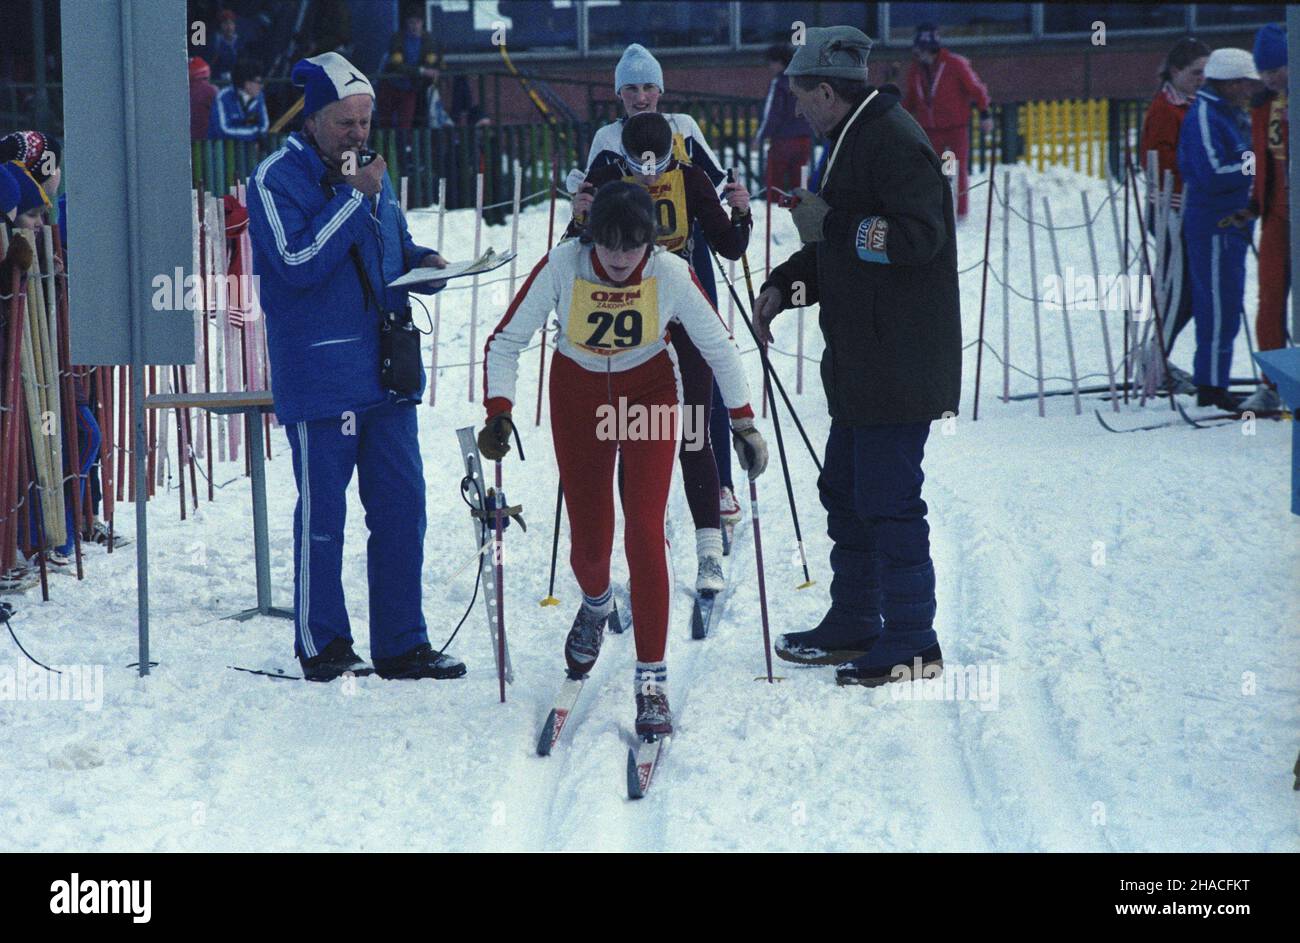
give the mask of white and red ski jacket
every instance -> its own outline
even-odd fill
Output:
[[[552,312],[557,313],[556,351],[593,373],[620,372],[635,368],[671,347],[666,327],[673,318],[679,321],[713,370],[724,401],[733,419],[752,417],[748,384],[740,356],[722,321],[684,259],[654,246],[625,282],[613,284],[601,267],[593,246],[572,238],[558,245],[536,265],[484,346],[484,403],[489,418],[511,409],[515,403],[518,357]]]

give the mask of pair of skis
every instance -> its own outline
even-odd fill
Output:
[[[638,742],[628,750],[626,780],[628,799],[642,799],[649,789],[666,744],[672,737],[638,737]],[[575,707],[587,678],[568,672],[540,733],[536,749],[538,756],[550,756]],[[708,591],[695,594],[691,617],[691,634],[693,639],[704,639],[715,625],[726,597],[726,590],[719,592]],[[725,550],[729,556],[734,528],[724,526]],[[617,608],[611,619],[610,631],[620,631],[613,628],[618,621]]]
[[[586,678],[568,673],[540,734],[536,749],[539,756],[550,756],[575,707]],[[665,737],[638,738],[638,744],[628,750],[627,777],[627,790],[629,799],[642,799],[648,791],[664,745],[669,738]]]
[[[538,756],[550,756],[573,711],[586,679],[569,673],[562,685],[554,704],[545,721],[536,748]],[[636,746],[628,749],[627,790],[629,799],[642,799],[649,788],[664,745],[669,738],[639,738]]]
[[[1222,412],[1194,417],[1189,414],[1181,403],[1175,402],[1178,418],[1129,428],[1121,428],[1110,425],[1104,417],[1101,410],[1094,410],[1098,421],[1107,431],[1115,433],[1129,433],[1175,427],[1184,423],[1194,428],[1203,429],[1238,422],[1249,416],[1256,419],[1276,419],[1284,416],[1285,412],[1280,410],[1247,413],[1241,412]]]

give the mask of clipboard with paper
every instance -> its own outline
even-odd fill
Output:
[[[484,274],[492,271],[506,264],[516,257],[517,252],[509,251],[499,254],[489,247],[479,258],[472,260],[450,263],[444,268],[419,267],[411,270],[388,284],[389,288],[403,288],[424,285],[434,281],[444,281],[460,277]]]

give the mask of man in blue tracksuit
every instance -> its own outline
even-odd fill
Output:
[[[214,102],[210,115],[209,138],[254,141],[266,134],[269,125],[264,93],[262,71],[259,64],[250,60],[240,60],[234,67],[232,84],[220,92]]]
[[[421,574],[426,523],[424,487],[415,413],[425,379],[420,367],[415,389],[391,390],[380,383],[380,312],[406,311],[407,293],[386,288],[393,279],[418,266],[444,267],[437,253],[413,243],[379,156],[363,167],[374,97],[370,82],[338,53],[327,53],[296,63],[291,77],[305,90],[304,129],[257,167],[248,190],[253,264],[266,321],[275,411],[289,436],[299,497],[294,516],[295,649],[308,680],[331,680],[347,672],[369,673],[369,667],[354,653],[341,579],[346,489],[356,469],[369,535],[367,554],[371,648],[375,672],[386,678],[446,678],[465,674],[463,663],[430,649],[421,603]]]
[[[1253,222],[1233,216],[1249,204],[1253,169],[1244,159],[1252,147],[1247,104],[1259,84],[1251,53],[1242,49],[1225,48],[1213,51],[1205,66],[1206,79],[1181,126],[1177,154],[1178,169],[1184,182],[1182,228],[1190,269],[1192,293],[1192,312],[1196,327],[1196,348],[1193,373],[1198,390],[1198,404],[1236,412],[1240,401],[1228,391],[1234,339],[1243,315],[1246,253],[1252,242]]]

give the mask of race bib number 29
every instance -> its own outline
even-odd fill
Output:
[[[657,297],[657,283],[653,277],[638,284],[621,288],[608,286],[580,279],[575,280],[565,333],[571,342],[587,351],[603,355],[611,355],[659,341],[661,335]]]

